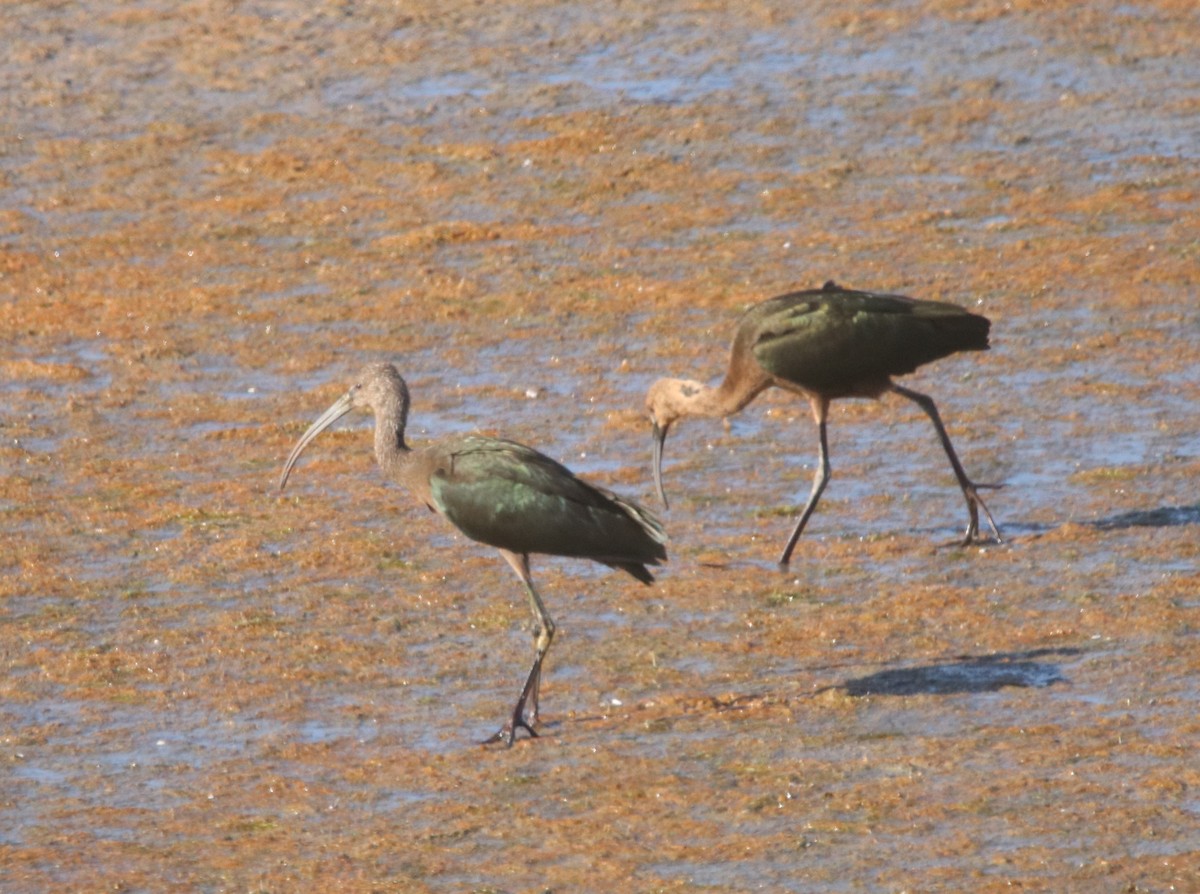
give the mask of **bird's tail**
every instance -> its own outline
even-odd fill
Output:
[[[639,536],[634,538],[635,542],[626,544],[631,558],[636,557],[637,561],[609,561],[610,566],[624,571],[643,583],[650,584],[655,579],[646,566],[658,565],[667,560],[666,544],[668,539],[663,523],[651,512],[633,501],[612,495],[612,499],[637,526]]]
[[[615,563],[609,566],[626,572],[639,581],[645,584],[652,584],[655,579],[653,575],[645,565],[638,563],[623,563],[617,564]],[[658,560],[654,559],[652,564],[658,564]]]
[[[649,510],[634,502],[617,497],[615,501],[639,526],[652,541],[662,547],[667,543],[668,537],[661,521]],[[661,549],[661,558],[666,558],[665,549]]]

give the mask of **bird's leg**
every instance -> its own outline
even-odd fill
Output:
[[[514,743],[517,729],[524,729],[532,737],[539,737],[532,725],[536,718],[531,719],[526,716],[526,707],[532,697],[536,703],[536,693],[539,686],[542,661],[544,656],[544,652],[536,657],[509,720],[495,734],[484,740],[482,744],[490,744],[502,741],[509,747]]]
[[[526,575],[524,580],[531,610],[534,616],[534,621],[532,630],[535,650],[535,659],[523,694],[528,693],[526,719],[529,724],[538,722],[540,685],[542,662],[555,633],[555,626],[529,576],[527,557],[524,557]]]
[[[535,653],[535,662],[531,670],[523,692],[527,697],[524,707],[524,716],[529,725],[537,723],[539,712],[539,697],[542,659],[547,651],[554,632],[554,626],[545,610],[538,594],[530,582],[527,589],[534,614],[534,621],[532,630]]]
[[[922,393],[914,391],[893,383],[890,390],[911,400],[920,406],[933,422],[943,447],[948,457],[967,504],[969,513],[969,522],[962,544],[967,545],[976,541],[979,536],[979,508],[983,511],[998,543],[1004,541],[992,516],[978,492],[978,488],[996,488],[1002,485],[975,484],[968,478],[957,456],[932,398]]]
[[[779,560],[779,564],[783,569],[788,565],[795,546],[810,517],[814,511],[830,477],[831,469],[828,457],[827,436],[827,417],[829,402],[826,398],[810,398],[812,411],[818,428],[819,438],[819,461],[808,500],[795,527],[792,532]]]
[[[511,747],[518,729],[524,729],[533,737],[538,736],[532,725],[537,722],[541,672],[543,661],[555,633],[555,626],[532,582],[527,555],[499,550],[521,580],[526,590],[534,619],[534,633],[535,658],[514,708],[510,718],[501,729],[482,744],[487,744],[502,741]]]

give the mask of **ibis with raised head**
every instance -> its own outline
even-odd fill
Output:
[[[468,538],[496,548],[522,581],[533,616],[534,659],[510,716],[498,732],[485,741],[512,744],[518,729],[536,737],[542,665],[556,628],[531,577],[529,555],[537,553],[592,560],[623,571],[647,585],[654,580],[648,568],[666,560],[664,528],[652,513],[633,502],[579,479],[567,468],[536,450],[510,440],[475,435],[456,437],[412,450],[404,438],[411,397],[405,382],[392,364],[373,363],[365,367],[348,391],[316,419],[295,445],[286,462],[279,483],[281,491],[303,449],[324,430],[355,408],[374,412],[374,453],[382,472],[405,487],[416,500],[445,518]]]

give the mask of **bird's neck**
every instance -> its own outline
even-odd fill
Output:
[[[403,467],[410,453],[410,449],[405,440],[405,431],[409,406],[409,400],[406,388],[395,399],[375,408],[374,452],[379,466],[386,472],[394,472]]]
[[[753,398],[754,394],[746,394],[745,390],[732,384],[729,376],[719,386],[711,387],[692,382],[684,382],[680,384],[678,394],[683,412],[681,415],[693,415],[722,418],[738,412]]]

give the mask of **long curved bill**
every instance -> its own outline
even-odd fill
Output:
[[[330,426],[353,409],[352,397],[349,392],[341,397],[317,418],[299,440],[288,457],[279,482],[280,491],[284,489],[292,469],[305,447],[321,433]]]
[[[655,421],[652,428],[653,446],[653,474],[657,493],[665,509],[669,509],[669,504],[663,487],[661,470],[663,450],[668,429],[668,426],[661,426]]]

